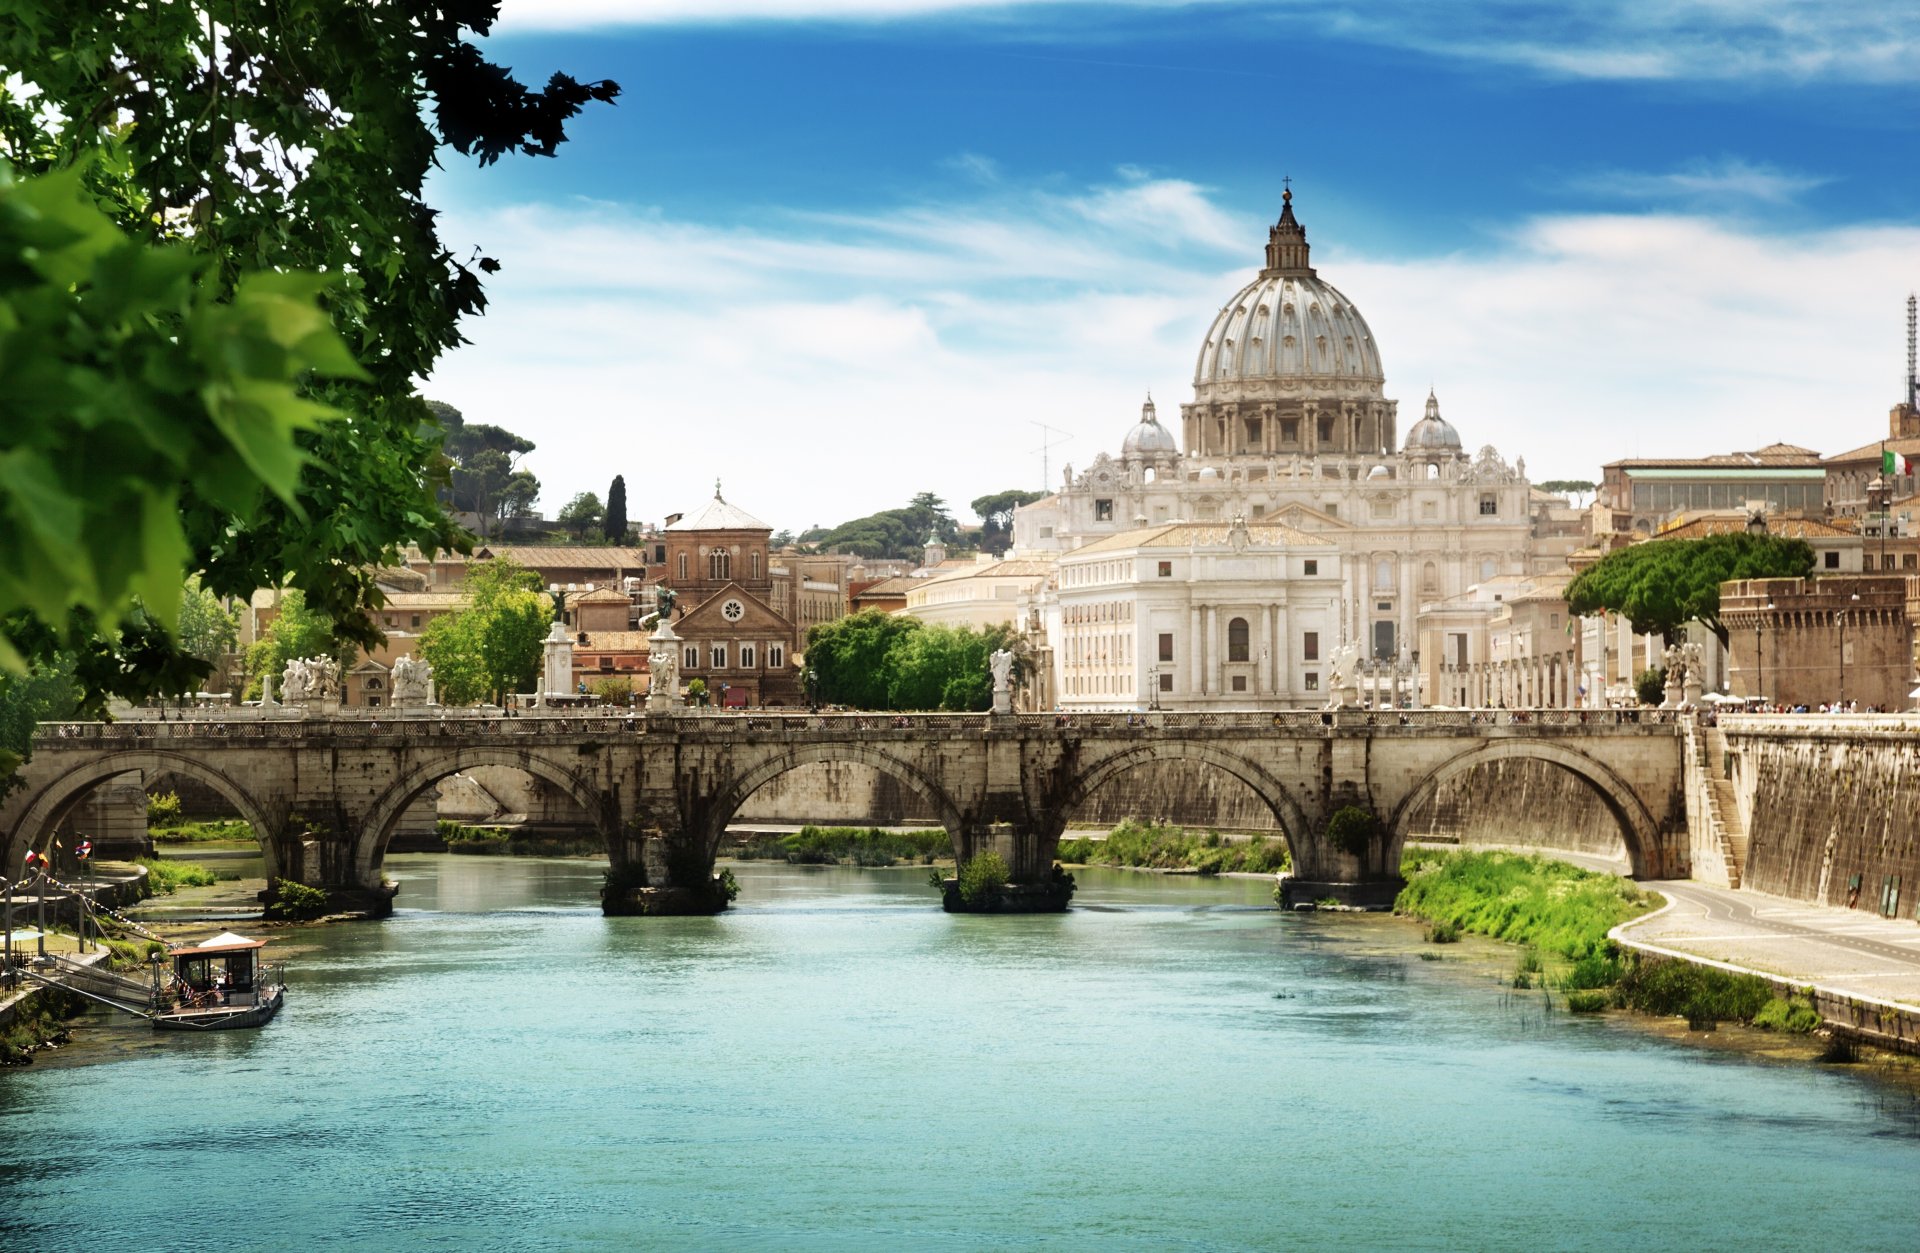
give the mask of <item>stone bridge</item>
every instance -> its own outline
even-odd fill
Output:
[[[1343,712],[1048,715],[714,714],[608,718],[594,714],[516,717],[224,717],[42,725],[18,790],[0,808],[0,835],[12,868],[100,782],[128,771],[191,776],[225,797],[261,838],[269,876],[325,888],[341,906],[383,910],[394,892],[381,875],[382,857],[402,812],[442,779],[480,765],[525,770],[575,799],[605,839],[612,863],[608,912],[712,912],[715,856],[729,821],[757,788],[790,771],[818,762],[858,762],[891,776],[922,797],[941,819],[962,862],[990,848],[1007,858],[1016,885],[1047,881],[1062,831],[1080,804],[1111,780],[1146,763],[1180,760],[1228,773],[1256,792],[1284,831],[1295,864],[1288,899],[1378,904],[1391,898],[1410,819],[1441,785],[1476,766],[1517,759],[1548,763],[1582,781],[1616,819],[1636,876],[1685,877],[1688,859],[1682,728],[1667,714],[1568,710]],[[1376,814],[1382,833],[1360,852],[1341,851],[1324,838],[1328,817],[1349,804]]]

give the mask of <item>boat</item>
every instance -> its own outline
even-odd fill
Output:
[[[203,942],[169,948],[164,966],[155,958],[155,1000],[151,1021],[156,1030],[203,1031],[258,1028],[273,1018],[285,1001],[282,967],[258,960],[267,942],[224,932]]]

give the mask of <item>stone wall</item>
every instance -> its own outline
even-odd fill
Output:
[[[1881,913],[1885,893],[1898,892],[1892,913],[1914,919],[1920,894],[1920,717],[1731,717],[1722,723],[1733,758],[1733,780],[1749,836],[1744,886],[1777,895]]]
[[[1625,860],[1627,855],[1618,820],[1588,784],[1562,768],[1541,761],[1509,760],[1492,762],[1467,771],[1439,786],[1432,800],[1415,811],[1409,823],[1410,838],[1455,842],[1463,846],[1520,845]]]

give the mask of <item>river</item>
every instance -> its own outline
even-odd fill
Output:
[[[1076,908],[1063,916],[955,917],[940,913],[922,872],[741,865],[738,907],[716,919],[603,919],[595,906],[598,868],[580,861],[393,856],[402,909],[390,920],[276,933],[291,966],[288,1008],[266,1030],[193,1038],[90,1017],[78,1043],[32,1067],[0,1075],[0,1247],[42,1250],[261,1248],[1264,1249],[1329,1245],[1459,1249],[1816,1247],[1912,1249],[1920,1213],[1920,1112],[1909,1092],[1850,1070],[1774,1063],[1663,1039],[1624,1021],[1573,1017],[1488,976],[1510,954],[1476,941],[1421,962],[1412,928],[1390,919],[1274,912],[1265,882],[1084,871]]]

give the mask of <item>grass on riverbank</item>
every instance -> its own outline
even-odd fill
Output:
[[[1428,920],[1430,941],[1448,928],[1470,931],[1526,946],[1512,980],[1515,987],[1558,984],[1572,1012],[1592,1013],[1611,1006],[1659,1016],[1685,1017],[1695,1029],[1709,1029],[1718,1021],[1737,1021],[1768,1030],[1805,1034],[1819,1027],[1821,1019],[1807,999],[1779,997],[1765,979],[1677,960],[1658,960],[1621,952],[1606,936],[1614,926],[1653,910],[1661,898],[1615,875],[1589,871],[1539,856],[1497,851],[1410,851],[1401,866],[1408,885],[1395,901],[1396,912]],[[1544,951],[1571,963],[1555,978],[1546,977],[1539,956]]]
[[[139,864],[147,869],[149,890],[158,895],[171,895],[184,887],[207,887],[221,881],[236,881],[241,878],[238,872],[228,871],[217,872],[197,863],[163,859],[140,859]]]
[[[1401,868],[1407,884],[1394,903],[1398,913],[1532,947],[1575,962],[1607,949],[1606,935],[1615,925],[1656,909],[1660,898],[1617,876],[1585,870],[1539,856],[1496,851],[1450,851],[1418,850],[1407,853]]]
[[[1234,872],[1273,873],[1290,868],[1290,859],[1284,839],[1256,837],[1245,841],[1227,841],[1216,831],[1196,832],[1170,824],[1141,823],[1129,818],[1114,828],[1103,841],[1084,837],[1061,841],[1057,856],[1063,863],[1163,869],[1189,869],[1205,875]]]
[[[443,819],[436,823],[436,834],[446,843],[448,853],[471,855],[539,856],[556,857],[599,855],[606,852],[605,841],[595,834],[564,835],[548,830],[515,826],[476,826]]]
[[[743,838],[733,855],[740,860],[783,860],[791,864],[818,865],[846,864],[869,867],[887,867],[902,863],[930,865],[953,856],[951,841],[945,830],[895,832],[872,828],[807,826],[794,834],[754,833]]]
[[[240,819],[219,819],[204,821],[182,820],[166,825],[150,825],[149,834],[155,841],[200,843],[215,842],[254,842],[255,836],[250,824]]]

